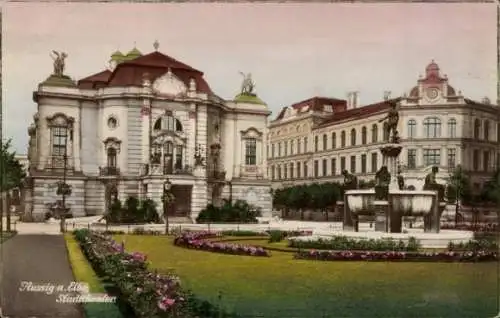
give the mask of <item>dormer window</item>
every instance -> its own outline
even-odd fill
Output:
[[[333,108],[332,105],[324,105],[324,107],[323,107],[325,112],[333,112]]]

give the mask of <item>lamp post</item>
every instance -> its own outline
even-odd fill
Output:
[[[163,213],[165,220],[165,226],[166,226],[165,230],[165,234],[168,235],[169,233],[169,219],[167,211],[167,206],[171,201],[172,196],[171,191],[172,184],[171,183],[167,177],[163,185]]]
[[[67,174],[67,147],[66,145],[63,160],[63,178],[61,186],[62,200],[62,205],[60,208],[60,232],[64,234],[66,225],[65,227],[66,206],[66,198],[68,187],[66,184]]]

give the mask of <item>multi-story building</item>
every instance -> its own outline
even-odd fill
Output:
[[[32,214],[35,219],[42,217],[59,197],[56,193],[57,184],[66,170],[68,184],[72,186],[72,193],[65,201],[74,216],[103,214],[113,195],[124,201],[129,195],[155,200],[161,212],[164,181],[170,180],[176,200],[168,210],[168,214],[193,218],[208,204],[218,202],[223,198],[243,199],[262,208],[264,214],[271,213],[270,182],[266,175],[266,148],[268,107],[251,91],[243,92],[231,100],[225,100],[215,94],[205,80],[202,72],[157,51],[144,55],[135,49],[125,55],[117,51],[112,55],[110,68],[75,82],[62,73],[65,60],[55,59],[54,74],[40,84],[33,94],[38,110],[28,131],[30,136],[29,158],[30,172],[30,192],[26,197],[26,212]],[[246,83],[252,86],[251,80],[247,78]]]
[[[268,169],[275,188],[303,183],[330,181],[342,181],[341,171],[345,169],[365,180],[373,179],[375,172],[382,166],[382,156],[379,150],[381,146],[388,138],[384,136],[383,121],[391,103],[397,102],[400,116],[398,128],[403,150],[399,158],[399,164],[407,185],[418,189],[422,188],[425,177],[433,165],[440,167],[439,182],[445,183],[456,166],[461,165],[468,175],[475,189],[480,189],[491,174],[500,165],[500,108],[492,103],[486,98],[479,102],[468,99],[450,85],[447,77],[442,75],[437,64],[433,61],[426,68],[424,77],[420,78],[412,89],[401,97],[391,99],[387,91],[382,101],[374,104],[359,107],[357,101],[357,92],[351,93],[347,100],[330,99],[318,97],[284,108],[277,117],[269,126],[269,148]]]

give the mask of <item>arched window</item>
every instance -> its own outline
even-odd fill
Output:
[[[456,138],[456,132],[457,124],[456,119],[452,118],[448,120],[448,138]]]
[[[350,136],[351,142],[351,146],[355,146],[356,144],[356,131],[353,127],[353,129],[351,129]]]
[[[327,135],[325,134],[323,134],[323,146],[322,150],[326,150],[327,148]]]
[[[474,124],[474,137],[475,139],[479,139],[481,124],[480,120],[479,119],[475,119]]]
[[[364,146],[367,142],[367,129],[364,125],[362,128],[362,143]]]
[[[486,120],[484,124],[484,129],[483,136],[486,141],[489,141],[489,136],[490,124],[488,120]]]
[[[383,140],[387,142],[388,140],[389,142],[390,137],[390,133],[387,127],[388,125],[388,123],[386,122],[384,122],[383,131]]]
[[[153,128],[155,131],[159,130],[174,131],[179,132],[183,131],[183,128],[181,122],[177,119],[170,115],[164,115],[156,120],[155,124],[154,124]]]
[[[372,143],[377,143],[378,141],[378,128],[377,124],[373,124],[372,127]]]
[[[336,133],[334,132],[332,132],[331,137],[331,141],[332,149],[335,149],[336,147]]]
[[[111,147],[107,149],[107,167],[114,168],[118,167],[117,166],[117,151],[115,148]]]
[[[407,134],[408,138],[415,138],[416,136],[416,127],[417,125],[416,120],[412,119],[410,119],[407,124],[407,130],[408,128]]]
[[[429,117],[425,119],[424,120],[423,124],[424,128],[424,133],[426,138],[437,138],[441,136],[441,122],[439,118],[435,117]]]
[[[341,134],[341,147],[344,148],[346,144],[346,135],[345,131],[342,131]]]

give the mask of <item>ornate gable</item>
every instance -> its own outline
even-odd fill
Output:
[[[183,81],[180,80],[177,76],[173,74],[170,68],[169,68],[166,74],[156,79],[153,84],[153,90],[156,94],[160,95],[173,96],[185,95],[187,91],[187,88]]]

